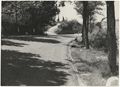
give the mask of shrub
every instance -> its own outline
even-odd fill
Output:
[[[75,20],[71,20],[73,21],[65,21],[61,23],[61,25],[57,26],[62,30],[58,33],[63,34],[71,34],[81,32],[82,26],[82,25]]]
[[[99,27],[96,25],[92,31],[89,36],[90,44],[93,48],[103,48],[105,52],[106,50],[107,52],[107,35],[106,28],[104,28],[104,29]]]

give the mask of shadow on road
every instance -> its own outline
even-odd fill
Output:
[[[15,51],[2,50],[1,65],[2,83],[1,81],[3,87],[4,86],[8,86],[6,85],[13,86],[23,85],[32,86],[57,86],[64,85],[67,80],[67,78],[66,78],[69,74],[65,73],[67,72],[62,71],[58,71],[57,69],[61,69],[65,68],[66,70],[66,65],[58,62],[46,61],[36,58],[37,57],[41,58],[39,57],[41,56],[37,55],[28,53],[23,53]]]
[[[20,37],[13,36],[15,37],[7,37],[7,39],[13,39],[17,40],[30,41],[40,42],[49,43],[54,43],[52,44],[56,43],[54,44],[60,43],[60,41],[53,39],[48,38],[50,39],[40,38],[38,38],[30,36],[26,37],[28,36],[22,37],[18,36]]]
[[[60,35],[60,36],[68,38],[75,38],[74,34],[69,34],[71,35],[67,34],[61,35],[63,34]]]
[[[3,45],[14,46],[23,47],[23,45],[28,45],[23,43],[18,43],[6,40],[1,40],[1,45]]]

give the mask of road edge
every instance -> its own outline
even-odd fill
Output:
[[[71,41],[67,43],[67,58],[69,58],[69,60],[71,60],[69,61],[71,64],[70,64],[73,70],[76,73],[75,75],[76,75],[78,83],[79,86],[85,86],[85,84],[83,83],[82,79],[80,79],[80,77],[79,77],[79,72],[75,65],[74,65],[74,59],[72,58],[72,55],[71,55],[71,43],[72,43],[72,41],[74,41],[74,40],[72,40]],[[70,61],[71,61],[71,62]]]

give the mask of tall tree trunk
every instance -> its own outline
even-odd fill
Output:
[[[84,39],[84,27],[82,25],[82,42],[85,46]],[[83,19],[83,21],[84,21],[84,20]]]
[[[88,27],[88,31],[91,32],[91,16],[89,16],[89,22]]]
[[[84,38],[83,39],[86,49],[89,49],[89,45],[88,34],[88,25],[89,21],[88,8],[88,1],[83,1],[83,36]]]
[[[16,26],[17,33],[19,33],[18,21],[17,14],[18,16],[17,11],[17,3],[16,1],[15,8],[15,14]]]
[[[115,75],[117,70],[116,61],[116,57],[117,45],[116,41],[115,26],[115,18],[114,5],[114,1],[109,1],[105,2],[107,3],[107,31],[108,45],[108,55],[109,63],[111,70],[112,74]]]

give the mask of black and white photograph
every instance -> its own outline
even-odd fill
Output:
[[[17,0],[7,0],[5,1],[1,1],[1,86],[86,86],[84,87],[91,86],[104,86],[108,87],[119,86],[119,10],[120,6],[119,1],[113,0],[109,1],[101,0],[92,1],[88,0],[56,0],[50,1],[40,0],[34,1],[36,0],[27,0],[23,1]]]

